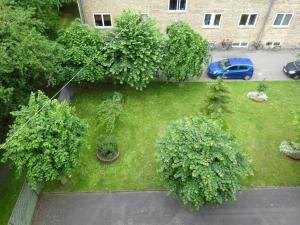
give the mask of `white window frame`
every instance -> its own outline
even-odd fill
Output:
[[[239,18],[238,25],[239,28],[255,28],[259,15],[259,14],[255,12],[253,13],[241,13]],[[240,25],[240,22],[243,15],[248,15],[248,19],[247,20],[246,25]],[[248,25],[251,17],[252,15],[256,15],[256,19],[255,20],[254,25]]]
[[[113,27],[113,23],[112,14],[110,13],[93,13],[94,26],[97,28],[104,29],[111,28]],[[111,26],[104,26],[104,20],[103,16],[106,15],[110,15],[111,21]],[[100,15],[101,15],[103,24],[103,26],[97,26],[96,23],[95,19],[95,15],[99,16]]]
[[[281,13],[276,13],[275,17],[273,21],[272,26],[274,28],[288,28],[290,26],[292,19],[293,21],[294,14],[293,12],[287,13],[279,12]],[[275,22],[277,17],[279,14],[283,14],[284,16],[282,20],[280,25],[274,25]],[[283,22],[287,14],[291,14],[292,15],[288,25],[282,25]]]
[[[279,46],[282,46],[282,42],[280,40],[277,40],[273,41],[267,41],[264,43],[267,48],[267,43],[271,43],[270,47],[271,45],[272,49],[274,47],[274,43],[279,43]]]
[[[205,13],[203,19],[203,28],[219,28],[221,27],[222,19],[223,16],[222,13]],[[208,15],[210,15],[208,14],[212,15],[211,19],[210,23],[211,21],[211,25],[205,25],[205,16]],[[215,16],[217,15],[221,15],[220,21],[219,25],[213,25],[213,24],[215,20]]]
[[[170,10],[170,1],[172,0],[168,0],[168,12],[173,13],[182,13],[187,12],[188,4],[188,0],[186,0],[186,5],[185,10],[175,9],[177,10]],[[177,7],[176,7],[177,9],[179,5],[180,7],[180,1],[182,0],[177,0]]]
[[[249,44],[249,42],[245,41],[233,41],[232,44],[232,48],[248,48]],[[242,45],[242,43],[246,43],[246,45]],[[235,43],[239,45],[235,46],[234,45]]]

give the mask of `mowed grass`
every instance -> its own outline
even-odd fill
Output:
[[[80,165],[66,186],[62,186],[57,182],[48,185],[45,191],[108,191],[164,189],[163,182],[157,172],[158,166],[155,157],[157,151],[156,140],[165,130],[171,121],[187,116],[194,115],[203,108],[208,89],[208,83],[187,83],[182,87],[172,84],[154,83],[142,92],[134,90],[128,87],[100,85],[84,89],[75,96],[73,103],[79,116],[87,121],[89,126],[87,142],[81,151]],[[254,175],[243,180],[243,184],[248,187],[281,186],[291,186],[300,185],[300,162],[291,160],[278,152],[278,147],[282,140],[293,140],[296,136],[296,131],[293,122],[293,112],[300,107],[300,82],[290,81],[283,82],[267,82],[269,101],[265,103],[255,103],[246,98],[247,92],[256,90],[257,82],[225,82],[231,93],[232,99],[230,105],[232,114],[225,116],[230,129],[238,139],[252,161]],[[125,97],[124,111],[117,123],[114,135],[117,139],[121,150],[121,155],[119,159],[110,165],[104,164],[98,161],[95,154],[95,143],[97,136],[102,134],[97,127],[97,106],[102,102],[102,94],[106,91],[120,91]]]
[[[0,225],[7,225],[10,216],[16,201],[19,195],[19,193],[22,187],[23,181],[24,181],[23,177],[18,177],[12,170],[8,170],[7,178],[5,178],[4,182],[1,182],[0,187]],[[1,167],[4,165],[2,164],[0,166]]]

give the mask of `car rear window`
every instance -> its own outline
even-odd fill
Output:
[[[296,67],[300,70],[300,61],[296,61],[295,63]]]
[[[222,69],[224,69],[230,66],[231,66],[231,65],[228,59],[224,59],[224,60],[219,61],[219,67]]]

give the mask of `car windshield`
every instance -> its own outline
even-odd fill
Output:
[[[221,69],[224,69],[230,66],[231,66],[231,65],[228,59],[226,59],[219,61],[219,63],[218,64]]]

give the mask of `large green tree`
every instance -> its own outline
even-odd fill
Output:
[[[230,133],[230,132],[214,120],[199,115],[194,117],[186,118],[172,122],[165,134],[158,140],[158,159],[160,163],[160,171],[171,193],[178,197],[186,204],[197,209],[206,205],[213,204],[217,205],[235,198],[236,192],[240,190],[241,186],[240,178],[249,172],[249,161],[234,137]]]
[[[118,80],[121,83],[126,83],[133,87],[140,90],[146,87],[154,77],[160,65],[162,56],[162,41],[161,36],[156,26],[156,23],[150,18],[142,16],[141,14],[130,11],[125,11],[115,20],[115,26],[109,36],[108,40],[108,44],[106,48],[106,58],[107,74]]]
[[[56,36],[56,32],[58,28],[59,16],[59,9],[62,5],[64,3],[72,2],[76,0],[3,0],[1,1],[5,1],[7,5],[14,7],[22,7],[25,11],[30,10],[34,13],[33,14],[34,18],[39,19],[44,25],[44,30],[49,36],[54,37]]]
[[[20,103],[24,103],[31,90],[33,90],[36,86],[41,85],[51,84],[55,83],[59,74],[61,59],[62,61],[62,48],[56,43],[48,40],[45,36],[41,35],[40,31],[43,27],[42,23],[38,20],[34,19],[32,11],[29,10],[25,11],[21,8],[15,8],[9,7],[0,3],[0,82],[0,97],[1,101],[0,120],[7,116],[7,112],[15,109]]]
[[[167,39],[165,45],[165,52],[163,62],[163,72],[164,76],[168,79],[172,78],[180,82],[184,81],[190,77],[198,76],[202,75],[204,66],[209,63],[209,45],[207,41],[201,37],[198,33],[194,32],[190,26],[186,23],[182,22],[175,22],[167,28]]]
[[[104,35],[98,30],[91,28],[87,25],[81,23],[80,20],[74,20],[69,27],[60,31],[58,41],[65,49],[63,56],[63,69],[61,75],[63,80],[68,80],[84,66],[84,70],[73,80],[78,81],[95,81],[99,80],[104,76],[105,70],[103,66],[103,62],[104,58],[103,56],[104,44]]]
[[[79,150],[84,141],[86,129],[86,125],[75,115],[74,109],[65,102],[60,103],[56,100],[50,100],[40,92],[37,94],[31,94],[28,106],[24,106],[18,111],[11,113],[16,118],[9,131],[6,142],[2,147],[4,148],[3,161],[11,161],[14,166],[19,173],[24,173],[32,187],[36,188],[37,184],[62,178],[62,177],[71,175],[73,169],[77,166],[79,158]]]

